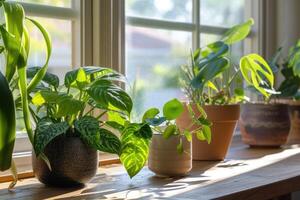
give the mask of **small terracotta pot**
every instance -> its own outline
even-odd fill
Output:
[[[232,137],[238,120],[239,119],[240,107],[239,105],[226,105],[222,106],[214,105],[206,105],[202,106],[206,113],[209,119],[213,124],[211,128],[212,134],[212,139],[210,145],[205,141],[199,141],[196,137],[196,135],[193,135],[192,150],[193,154],[193,160],[209,160],[207,161],[223,160],[226,155],[231,142]],[[190,126],[192,122],[191,116],[190,116],[185,103],[185,108],[183,114],[177,119],[177,123],[180,129],[183,130]],[[198,110],[196,105],[192,105],[193,111],[195,112],[196,116],[200,116],[200,112]],[[193,125],[190,130],[194,130],[198,128],[198,125]]]
[[[69,187],[82,185],[87,182],[91,180],[95,175],[97,171],[98,167],[98,155],[97,151],[89,147],[81,141],[80,137],[73,137],[59,136],[47,145],[44,152],[48,159],[49,159],[52,170],[51,172],[43,160],[35,156],[34,151],[32,158],[33,171],[38,180],[46,185],[64,187]]]
[[[300,144],[300,105],[299,103],[295,103],[288,106],[290,119],[291,125],[290,132],[288,138],[288,144]]]
[[[243,142],[251,146],[279,147],[286,143],[290,128],[290,121],[288,111],[288,105],[284,104],[242,104],[241,108],[240,129],[242,134],[242,138]]]
[[[192,168],[191,145],[184,136],[172,136],[168,139],[164,139],[161,134],[153,134],[151,142],[148,163],[148,168],[159,176],[166,177],[172,177],[183,176],[187,174]],[[184,151],[183,153],[179,153],[176,148],[180,141],[181,139],[182,141]]]

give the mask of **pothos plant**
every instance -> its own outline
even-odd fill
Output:
[[[130,115],[132,108],[132,101],[130,97],[117,83],[121,82],[125,79],[120,74],[108,68],[96,67],[83,67],[66,73],[63,85],[59,85],[58,77],[47,72],[43,80],[31,97],[31,101],[33,105],[31,108],[33,118],[36,123],[36,129],[34,137],[34,149],[37,156],[41,154],[49,143],[58,136],[71,137],[78,137],[85,143],[93,149],[118,155],[121,161],[125,167],[130,177],[135,176],[142,168],[147,160],[149,148],[149,141],[152,135],[152,130],[147,123],[130,123]],[[29,68],[28,75],[32,76],[41,69],[38,68]],[[107,114],[108,120],[102,117]],[[96,115],[95,111],[99,112]]]
[[[47,71],[49,59],[51,54],[51,40],[49,35],[47,32],[39,22],[26,16],[23,7],[19,4],[15,2],[7,2],[2,0],[0,3],[1,12],[4,12],[5,22],[0,25],[0,34],[1,38],[0,53],[4,55],[5,59],[4,73],[0,72],[0,91],[1,95],[0,102],[0,171],[11,169],[15,180],[10,186],[11,188],[15,185],[17,177],[16,169],[12,159],[12,155],[16,134],[16,117],[15,112],[16,108],[23,111],[23,116],[27,133],[30,141],[33,145],[34,136],[30,121],[30,111],[28,103],[28,95],[39,83]],[[46,60],[44,64],[28,82],[26,71],[28,58],[30,50],[30,36],[25,24],[26,20],[36,26],[41,33],[46,44]]]
[[[198,109],[201,114],[197,119],[194,112],[191,107],[188,106],[188,111],[191,116],[192,120],[191,124],[183,130],[180,130],[177,125],[175,120],[181,115],[184,110],[184,105],[177,99],[172,99],[164,104],[162,116],[159,116],[160,112],[159,108],[150,108],[144,113],[143,120],[144,123],[148,123],[151,127],[156,133],[162,134],[163,138],[167,139],[173,136],[181,136],[177,149],[178,153],[182,153],[184,152],[182,140],[182,137],[185,137],[190,143],[192,140],[192,135],[195,134],[197,139],[203,141],[207,141],[207,143],[211,143],[211,132],[210,127],[212,124],[207,118],[205,111],[198,105]],[[197,128],[193,130],[189,129],[196,124]]]
[[[256,54],[250,54],[241,58],[240,65],[234,63],[230,56],[230,51],[231,45],[243,40],[247,37],[251,30],[251,27],[254,23],[253,19],[250,19],[244,23],[234,26],[225,33],[222,39],[213,43],[209,44],[205,47],[196,49],[191,55],[189,64],[182,66],[183,78],[182,76],[181,83],[184,91],[191,102],[203,105],[207,104],[220,105],[232,104],[245,101],[247,100],[242,86],[239,87],[232,85],[240,80],[241,80],[241,74],[247,82],[268,98],[270,95],[268,91],[272,91],[274,80],[273,74],[269,66],[263,58]]]

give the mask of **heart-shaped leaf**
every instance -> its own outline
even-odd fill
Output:
[[[69,126],[67,122],[53,123],[51,119],[45,118],[44,117],[37,125],[37,126],[34,139],[34,146],[35,152],[37,156],[42,153],[43,153],[45,147],[56,137],[62,134],[66,133],[66,132],[69,128]]]
[[[108,81],[104,80],[98,80],[93,83],[87,91],[91,98],[92,98],[98,103],[102,105],[106,108],[109,108],[110,104],[116,108],[122,110],[122,111],[126,111],[129,115],[132,109],[132,101],[130,97],[124,90]]]
[[[131,178],[133,177],[142,169],[146,162],[148,158],[149,148],[149,140],[142,137],[139,137],[134,133],[140,129],[140,125],[136,124],[129,124],[124,130],[121,137],[122,150],[121,152],[120,159],[127,171],[127,172]]]
[[[168,120],[173,120],[180,116],[183,111],[184,110],[183,105],[178,99],[173,99],[164,104],[163,109],[163,113],[164,117]]]

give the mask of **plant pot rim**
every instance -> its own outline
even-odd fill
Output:
[[[228,104],[220,105],[206,104],[199,104],[200,106],[213,107],[233,107],[241,105],[239,104]],[[186,105],[187,104],[196,105],[196,103],[194,103],[186,101],[182,101],[182,103]]]
[[[284,106],[289,105],[288,103],[276,102],[269,103],[263,102],[265,103],[261,102],[249,102],[245,103],[242,103],[241,106],[248,105],[254,105],[269,106]],[[300,106],[300,101],[299,104]]]

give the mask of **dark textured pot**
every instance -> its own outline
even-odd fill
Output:
[[[212,139],[210,145],[205,141],[199,141],[194,134],[193,136],[192,145],[192,152],[193,160],[205,160],[209,161],[224,160],[229,148],[236,125],[239,118],[240,112],[240,105],[224,105],[220,106],[216,105],[206,105],[202,106],[206,113],[208,118],[212,123],[211,132],[212,130]],[[176,121],[180,129],[183,130],[190,126],[192,124],[192,120],[186,105],[183,113]],[[200,116],[200,114],[196,106],[197,105],[192,105],[192,108],[196,115],[196,116]],[[198,125],[193,125],[189,130],[194,130],[198,128]]]
[[[46,185],[62,187],[66,187],[79,186],[84,184],[91,180],[95,175],[97,171],[98,165],[98,155],[97,151],[89,147],[81,141],[81,139],[77,137],[71,137],[59,136],[50,143],[46,147],[44,152],[49,160],[52,169],[51,172],[45,163],[42,159],[36,157],[34,152],[32,158],[32,164],[34,173],[38,180]]]
[[[284,104],[241,104],[241,109],[240,128],[243,142],[251,146],[275,147],[279,147],[286,143],[290,129],[290,122],[288,110],[288,105]]]
[[[290,105],[289,106],[289,112],[291,124],[291,127],[288,139],[288,144],[300,144],[300,105],[298,101],[297,103],[293,103]]]

